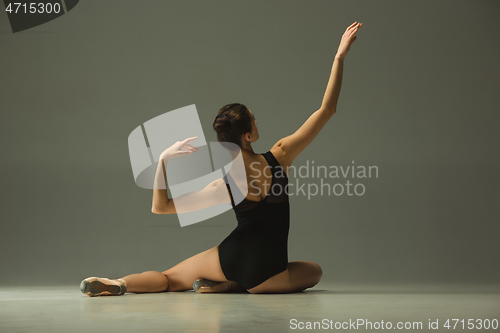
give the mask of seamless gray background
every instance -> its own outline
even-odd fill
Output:
[[[367,188],[364,196],[291,197],[290,260],[316,261],[323,267],[323,279],[335,282],[392,283],[499,283],[499,138],[500,24],[496,17],[500,4],[495,1],[94,1],[81,1],[70,13],[40,26],[13,35],[5,13],[0,14],[1,178],[0,284],[76,284],[90,275],[114,278],[147,270],[162,271],[221,242],[237,224],[232,210],[197,225],[181,228],[175,215],[155,215],[150,212],[152,192],[134,185],[126,138],[135,127],[159,114],[196,103],[207,141],[217,140],[211,125],[220,106],[235,102],[246,104],[256,115],[261,139],[253,144],[255,152],[266,152],[277,140],[294,132],[321,104],[336,49],[347,26],[357,20],[364,23],[344,63],[344,78],[337,112],[310,146],[293,162],[297,167],[313,160],[316,165],[377,165],[380,177],[362,181]],[[327,179],[329,183],[346,181]]]

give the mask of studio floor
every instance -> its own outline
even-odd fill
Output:
[[[278,295],[274,294],[257,295],[247,294],[199,294],[194,292],[139,294],[127,293],[123,296],[89,297],[79,291],[79,281],[73,285],[65,286],[0,287],[0,333],[21,332],[238,332],[267,332],[310,331],[316,326],[317,331],[378,331],[382,329],[398,329],[398,324],[404,331],[435,332],[467,331],[468,320],[473,319],[477,331],[478,319],[500,320],[500,286],[472,285],[352,285],[321,282],[316,287],[300,293]],[[448,318],[451,328],[444,327]],[[429,329],[429,322],[433,322],[434,329]]]

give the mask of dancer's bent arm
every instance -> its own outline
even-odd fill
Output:
[[[329,80],[324,96],[321,107],[311,115],[299,129],[292,134],[279,140],[275,145],[280,147],[283,152],[284,159],[288,161],[288,165],[308,146],[327,122],[336,112],[337,104],[341,88],[343,72],[343,67],[344,59],[352,44],[356,38],[355,34],[362,24],[355,22],[347,28],[342,38],[333,63]]]
[[[160,156],[154,181],[152,212],[156,214],[171,214],[188,212],[206,208],[223,203],[229,203],[230,200],[224,180],[220,178],[210,183],[201,190],[182,195],[173,199],[168,197],[167,186],[166,168],[168,160],[173,158],[194,152],[199,149],[187,143],[197,138],[195,137],[179,141],[163,152]],[[176,209],[174,201],[180,208]]]

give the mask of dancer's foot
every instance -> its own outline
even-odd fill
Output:
[[[81,292],[91,297],[96,296],[115,296],[122,295],[127,292],[126,282],[122,279],[113,279],[94,277],[90,277],[85,279],[81,282],[80,286]]]
[[[200,279],[193,282],[193,288],[195,292],[202,293],[222,293],[229,292],[246,291],[243,286],[233,281],[217,282],[205,279]]]

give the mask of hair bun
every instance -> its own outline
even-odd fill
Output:
[[[230,126],[230,122],[229,118],[225,115],[218,115],[215,120],[213,126],[216,132],[222,132],[226,131],[229,127]]]

